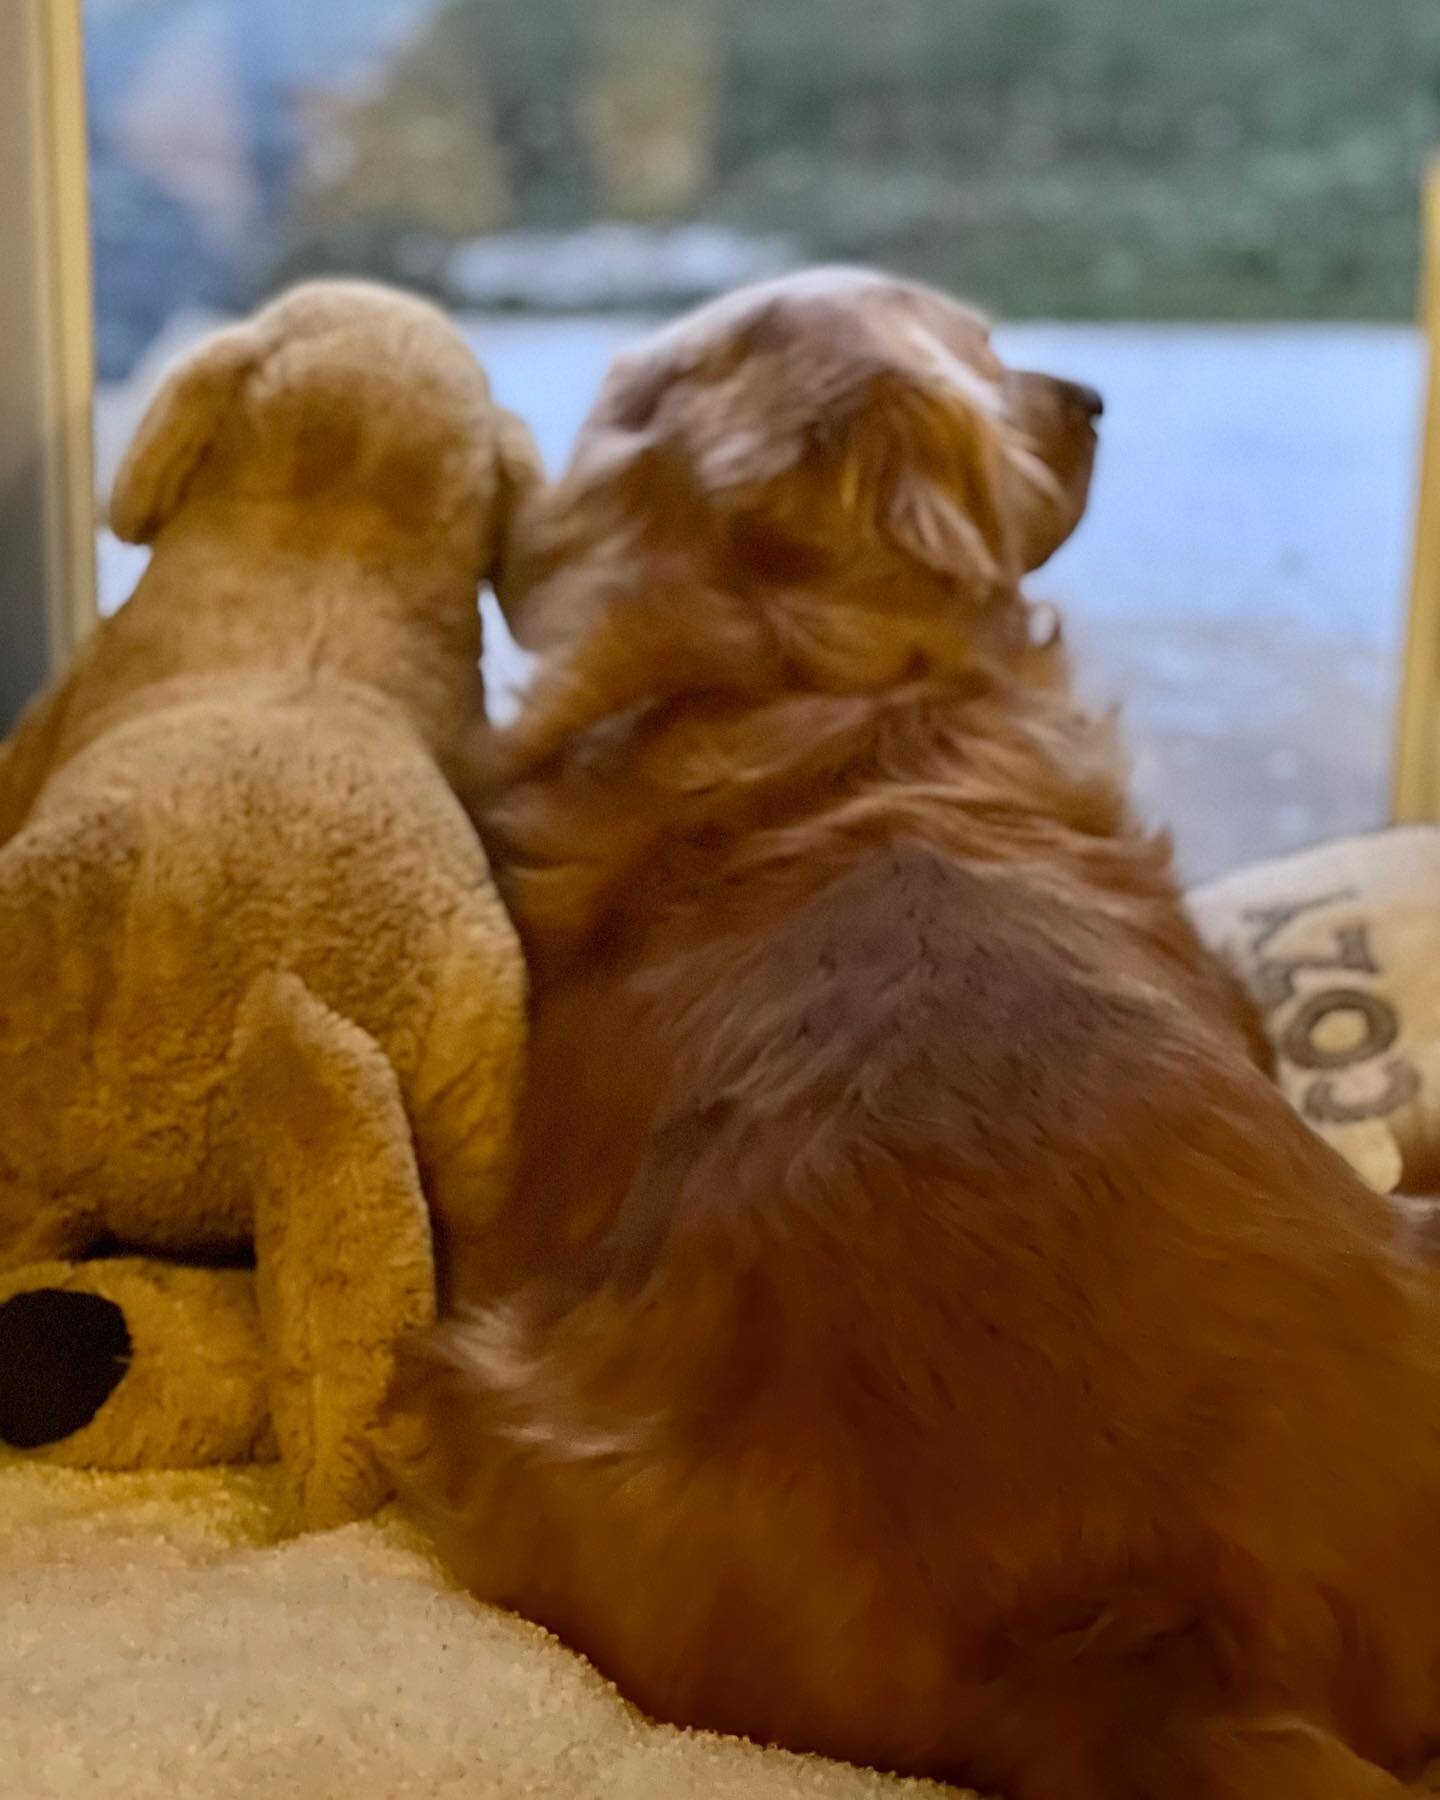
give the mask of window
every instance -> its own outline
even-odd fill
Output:
[[[552,462],[558,460],[610,353],[652,320],[717,288],[816,256],[870,260],[935,279],[994,310],[1010,357],[1095,382],[1109,401],[1092,512],[1077,538],[1032,585],[1064,606],[1092,695],[1123,702],[1145,805],[1174,825],[1191,876],[1380,821],[1386,809],[1423,367],[1413,315],[1420,168],[1440,129],[1440,12],[1427,0],[1368,7],[1344,0],[843,0],[283,0],[85,0],[97,358],[96,455],[101,487],[160,367],[192,335],[302,273],[343,269],[380,275],[431,291],[456,311],[507,400],[529,415]],[[116,606],[133,582],[137,559],[101,535],[99,602]],[[502,684],[519,666],[492,620],[491,656]]]
[[[93,519],[90,444],[90,292],[85,204],[85,147],[80,22],[75,8],[42,0],[14,0],[0,12],[0,220],[5,232],[7,271],[0,288],[0,580],[0,731],[88,624],[93,592]]]

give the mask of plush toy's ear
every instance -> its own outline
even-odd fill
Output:
[[[498,411],[497,436],[497,460],[500,478],[500,502],[507,518],[530,491],[544,479],[544,470],[539,451],[529,426],[516,414],[503,408]]]
[[[112,491],[109,518],[111,529],[125,542],[149,544],[178,508],[187,485],[208,450],[221,417],[259,356],[259,339],[250,327],[240,326],[216,334],[201,349],[167,377],[146,412],[122,460]]]
[[[545,473],[537,445],[528,425],[516,414],[502,408],[497,410],[496,435],[496,462],[497,478],[494,499],[494,521],[490,553],[490,564],[485,573],[498,592],[504,581],[504,567],[510,548],[511,532],[524,501],[543,482]]]

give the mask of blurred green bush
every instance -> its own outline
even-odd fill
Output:
[[[789,233],[809,256],[875,260],[966,291],[1011,317],[1404,317],[1413,311],[1419,172],[1440,133],[1440,0],[448,0],[376,90],[339,113],[330,126],[351,151],[300,203],[286,257],[292,268],[344,261],[414,280],[426,276],[424,243],[502,227],[557,228],[604,218],[711,221],[744,231]],[[445,127],[417,135],[414,120],[428,116]]]

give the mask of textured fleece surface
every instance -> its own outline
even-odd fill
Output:
[[[410,1530],[388,1510],[375,1520],[278,1542],[286,1508],[278,1474],[261,1469],[114,1476],[0,1463],[0,1800],[521,1800],[879,1800],[947,1791],[645,1723],[586,1665],[536,1628],[474,1602],[451,1586]]]

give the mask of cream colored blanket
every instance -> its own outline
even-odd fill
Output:
[[[632,1800],[874,1800],[943,1790],[644,1723],[589,1668],[535,1628],[473,1603],[449,1584],[425,1549],[396,1517],[281,1542],[274,1474],[255,1469],[168,1476],[99,1476],[0,1461],[0,1800]],[[1440,831],[1362,839],[1244,873],[1196,897],[1202,924],[1258,988],[1282,1054],[1282,1077],[1295,1102],[1382,1188],[1422,1162],[1440,1086]]]
[[[540,1800],[868,1800],[943,1791],[733,1742],[648,1725],[584,1664],[536,1628],[473,1602],[449,1584],[424,1548],[396,1517],[279,1542],[274,1475],[249,1469],[179,1475],[110,1476],[0,1463],[0,1800]]]

